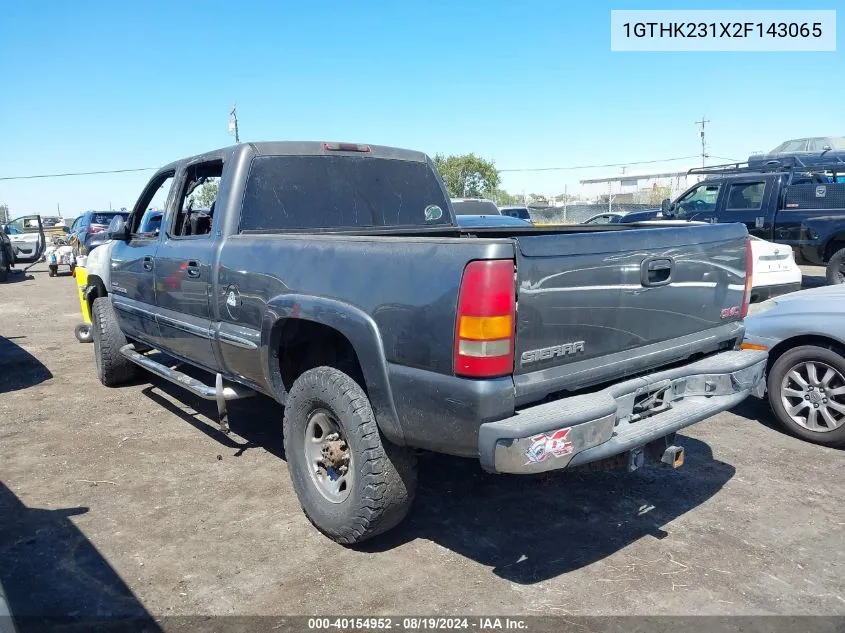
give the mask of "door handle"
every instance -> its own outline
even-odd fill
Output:
[[[143,269],[147,271],[152,271],[153,269],[153,258],[150,256],[145,256],[143,259]]]
[[[673,261],[669,258],[649,258],[644,260],[641,269],[641,284],[646,287],[655,286],[667,285],[671,280]]]
[[[201,273],[199,261],[192,260],[187,262],[186,271],[188,277],[193,278],[199,278]]]

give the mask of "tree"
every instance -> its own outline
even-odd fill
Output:
[[[497,190],[500,180],[498,171],[493,162],[471,154],[445,156],[438,154],[434,157],[434,163],[445,183],[450,197],[482,197],[486,195],[493,195]]]
[[[658,186],[656,184],[648,191],[647,198],[647,204],[660,204],[664,198],[671,198],[671,186]]]
[[[0,204],[0,224],[8,224],[10,217],[9,209],[7,204]]]
[[[210,180],[201,185],[190,195],[194,203],[194,207],[201,209],[209,209],[211,205],[216,199],[219,188],[219,181],[215,180]]]
[[[504,190],[496,188],[492,193],[491,196],[494,202],[498,205],[514,205],[522,203],[522,199],[521,196],[511,194]]]

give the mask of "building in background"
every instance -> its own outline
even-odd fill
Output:
[[[674,198],[700,180],[701,176],[688,174],[690,167],[680,170],[640,173],[623,173],[605,177],[584,179],[580,180],[580,198],[598,203],[657,204],[664,198]]]

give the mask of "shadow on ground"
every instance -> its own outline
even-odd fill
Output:
[[[140,384],[149,384],[141,390],[144,395],[226,448],[234,450],[233,457],[241,456],[245,451],[255,448],[262,448],[279,458],[284,459],[282,428],[283,409],[277,402],[260,395],[228,403],[229,419],[231,435],[226,434],[219,428],[216,402],[197,397],[183,389],[157,376],[143,372],[139,376]],[[188,368],[179,368],[199,379],[208,381],[210,375]],[[161,392],[171,397],[166,398]]]
[[[48,368],[39,360],[15,342],[26,337],[6,337],[0,336],[0,394],[18,390],[36,385],[53,377]]]
[[[20,282],[26,281],[30,281],[34,279],[33,275],[22,271],[22,270],[13,268],[9,272],[7,279],[2,285],[7,285]]]
[[[667,534],[663,526],[713,497],[735,473],[733,466],[713,459],[709,445],[695,439],[680,438],[686,450],[686,464],[678,471],[652,465],[631,474],[621,470],[592,473],[564,473],[540,477],[498,476],[482,472],[477,461],[427,453],[420,456],[420,486],[410,517],[396,529],[363,545],[361,551],[384,551],[422,537],[492,569],[495,574],[516,583],[534,583],[587,566],[614,553],[642,537],[664,538]],[[246,444],[217,430],[215,403],[195,398],[175,385],[155,378],[143,393],[225,447],[237,450],[236,455],[252,447],[261,447],[284,460],[281,426],[282,408],[268,398],[260,397],[230,403],[230,427]],[[163,397],[162,390],[177,403]]]
[[[643,537],[665,538],[668,534],[662,527],[708,500],[720,490],[735,472],[734,466],[714,460],[709,446],[699,440],[680,438],[686,450],[686,465],[677,471],[654,465],[630,474],[619,470],[594,473],[561,473],[546,477],[529,477],[490,475],[483,472],[475,461],[428,454],[421,460],[420,487],[411,516],[398,529],[364,545],[364,551],[380,551],[419,538],[424,538],[491,568],[496,575],[516,583],[527,584],[539,582],[586,566],[601,560]]]
[[[7,487],[0,482],[0,580],[5,590],[7,602],[20,632],[49,630],[60,624],[81,626],[80,630],[93,623],[119,625],[120,620],[145,620],[144,629],[152,633],[160,630],[151,620],[150,615],[126,584],[93,545],[71,521],[71,517],[89,512],[89,508],[79,507],[56,509],[29,508]],[[106,626],[101,630],[110,630],[121,626]]]

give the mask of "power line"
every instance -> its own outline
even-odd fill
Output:
[[[698,157],[694,155],[690,156],[679,157],[642,161],[631,161],[620,163],[593,165],[569,166],[561,167],[525,168],[500,169],[497,171],[504,172],[525,172],[548,171],[560,171],[586,169],[599,168],[605,168],[649,164],[659,163],[692,159]]]
[[[20,176],[0,176],[0,181],[34,179],[74,176],[93,175],[110,174],[146,171],[158,169],[158,167],[147,167],[143,168],[137,168],[113,170],[102,170],[86,172],[72,172],[49,174],[30,175]]]

